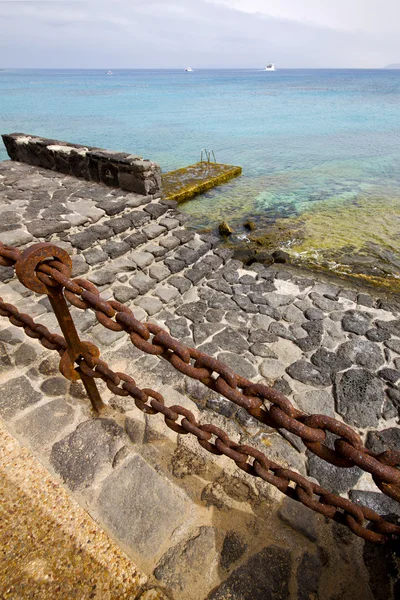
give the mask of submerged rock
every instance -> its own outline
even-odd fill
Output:
[[[224,222],[221,222],[218,228],[221,235],[230,236],[233,232],[234,231],[226,221],[222,221]]]

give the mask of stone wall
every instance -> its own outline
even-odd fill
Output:
[[[102,149],[37,137],[20,133],[2,135],[3,140],[10,158],[13,160],[48,169],[109,186],[145,195],[153,195],[159,193],[161,188],[161,168],[155,163],[132,154],[111,151]]]

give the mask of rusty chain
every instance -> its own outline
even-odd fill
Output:
[[[246,410],[254,417],[270,427],[282,428],[300,437],[308,449],[319,457],[336,466],[346,468],[356,466],[372,474],[373,479],[382,492],[400,502],[400,451],[388,450],[378,454],[371,451],[364,446],[360,436],[348,425],[326,415],[309,415],[295,408],[283,394],[263,384],[254,383],[239,375],[221,362],[194,348],[188,347],[170,336],[168,332],[154,323],[140,323],[129,308],[115,300],[107,301],[101,298],[95,285],[82,278],[71,279],[72,262],[67,252],[56,246],[47,243],[35,244],[23,252],[0,243],[0,264],[14,267],[21,282],[29,288],[39,293],[48,293],[53,288],[64,288],[65,297],[76,308],[94,310],[97,320],[110,331],[127,331],[133,344],[139,349],[149,354],[159,356],[167,360],[180,372],[201,382]],[[326,443],[327,431],[337,436],[332,450]]]
[[[139,410],[149,415],[162,414],[167,426],[178,434],[193,434],[204,449],[215,455],[224,455],[232,459],[241,470],[274,486],[284,494],[326,517],[346,526],[358,536],[366,540],[378,543],[384,543],[400,536],[400,526],[390,523],[374,511],[328,491],[319,485],[296,472],[283,467],[271,460],[262,452],[250,446],[238,444],[230,439],[226,432],[212,424],[200,424],[190,410],[179,405],[167,406],[163,395],[149,388],[140,389],[132,377],[124,373],[112,371],[107,363],[88,350],[82,354],[78,369],[88,377],[102,379],[113,394],[123,397],[130,396]],[[7,317],[13,325],[24,328],[27,335],[40,341],[46,348],[58,351],[61,356],[68,352],[66,341],[62,336],[51,332],[44,326],[35,322],[31,317],[19,312],[17,308],[0,298],[0,315]]]

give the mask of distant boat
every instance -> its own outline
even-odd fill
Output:
[[[110,70],[109,69],[106,73],[106,75],[113,75],[113,72]]]
[[[186,72],[193,72],[193,69],[191,67],[187,67],[183,70]]]
[[[276,70],[275,67],[274,63],[268,63],[265,70],[268,71],[274,71]]]

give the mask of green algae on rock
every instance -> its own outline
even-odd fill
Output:
[[[185,201],[214,187],[222,184],[240,175],[243,172],[241,167],[215,163],[200,162],[193,165],[163,174],[162,177],[162,186],[164,198],[168,200],[174,200],[180,203]]]

